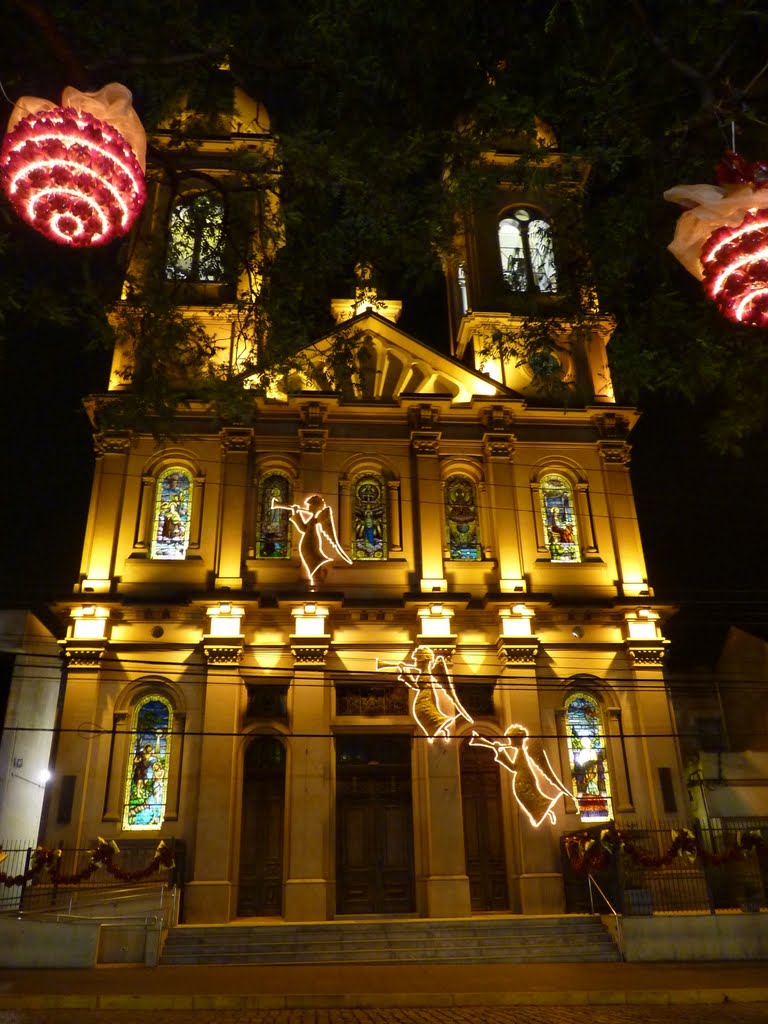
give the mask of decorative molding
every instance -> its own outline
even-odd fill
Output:
[[[413,431],[430,431],[436,428],[439,421],[439,408],[426,403],[409,408],[409,421]]]
[[[125,454],[131,447],[133,440],[133,432],[127,432],[117,433],[103,432],[94,435],[94,448],[97,458],[110,454]]]
[[[316,640],[313,644],[303,644],[299,642],[293,641],[291,645],[291,650],[296,666],[324,666],[326,657],[329,649],[329,644],[318,644]]]
[[[234,643],[230,645],[218,643],[208,643],[204,641],[203,650],[206,660],[209,665],[238,665],[241,661],[243,657],[243,649],[241,644]]]
[[[509,433],[513,418],[508,409],[498,405],[494,405],[491,409],[485,411],[483,419],[487,430],[499,433]]]
[[[324,452],[328,437],[328,431],[323,429],[307,428],[300,428],[298,432],[301,450],[307,452]]]
[[[220,431],[220,440],[222,451],[225,455],[231,453],[247,453],[250,449],[253,437],[253,430],[250,428],[225,428]]]
[[[92,669],[97,667],[106,649],[106,640],[101,643],[92,641],[80,641],[69,639],[67,640],[59,641],[67,664],[67,669]]]
[[[441,432],[437,431],[423,431],[412,431],[410,437],[412,447],[416,455],[429,456],[437,456],[439,453],[439,445],[441,437]]]
[[[300,410],[302,425],[310,430],[322,428],[326,420],[327,410],[325,406],[317,402],[311,402],[302,406]]]
[[[603,462],[608,465],[628,465],[631,457],[631,448],[629,444],[621,441],[598,441],[597,445],[599,454]]]
[[[483,436],[483,447],[485,456],[491,458],[501,458],[510,459],[514,455],[515,447],[515,439],[513,435],[508,433],[485,433]]]
[[[535,637],[528,640],[517,637],[499,637],[497,648],[500,660],[507,665],[520,665],[531,666],[535,665],[540,645],[539,639]]]
[[[645,667],[662,666],[665,657],[667,641],[662,642],[654,646],[643,645],[642,642],[632,641],[626,641],[625,644],[632,660],[635,665]]]
[[[592,421],[601,439],[612,441],[624,441],[629,436],[630,428],[629,422],[626,418],[615,412],[605,412],[592,417]]]

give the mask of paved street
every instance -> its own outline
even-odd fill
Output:
[[[85,1010],[77,1009],[0,1011],[0,1024],[110,1024],[136,1024],[137,1016],[162,1018],[163,1024],[672,1024],[768,1024],[768,1003],[731,1003],[715,1005],[634,1006],[618,1005],[571,1007],[516,1006],[499,1008],[482,1007],[405,1009],[207,1010]]]

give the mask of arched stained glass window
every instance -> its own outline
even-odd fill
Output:
[[[185,559],[189,540],[189,535],[192,500],[192,482],[188,470],[180,467],[173,467],[163,472],[157,482],[153,521],[153,538],[151,546],[151,558],[156,559]]]
[[[605,735],[599,706],[594,698],[584,693],[577,693],[569,698],[566,704],[566,720],[567,742],[572,778],[573,791],[582,820],[596,822],[610,820],[613,816],[609,775],[606,752]]]
[[[553,294],[557,292],[557,270],[555,262],[551,225],[538,210],[527,207],[518,207],[508,212],[499,222],[498,236],[503,278],[512,292],[537,292],[543,294]]]
[[[353,485],[352,500],[352,523],[353,527],[352,556],[354,560],[383,560],[387,558],[387,492],[386,481],[378,474],[366,473],[356,478]]]
[[[444,487],[445,499],[445,517],[449,558],[453,560],[481,560],[481,553],[476,492],[475,484],[470,478],[461,474],[454,474],[446,479]]]
[[[133,713],[131,746],[126,775],[123,817],[123,829],[136,831],[162,828],[166,806],[171,734],[173,723],[173,713],[170,703],[163,697],[157,694],[144,697],[137,705]]]
[[[568,479],[562,475],[552,473],[543,477],[540,482],[540,493],[541,511],[545,540],[553,562],[580,562],[581,558],[575,514],[573,488]]]
[[[206,282],[222,282],[225,276],[223,253],[224,204],[219,194],[211,191],[202,191],[181,196],[175,202],[170,215],[167,257],[166,262],[166,279]]]
[[[292,489],[290,480],[283,473],[273,472],[264,476],[260,483],[258,495],[258,513],[256,558],[288,558],[290,554],[289,518],[291,513],[275,506],[290,506],[292,502]]]

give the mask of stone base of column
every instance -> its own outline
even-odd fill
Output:
[[[448,588],[447,580],[444,578],[422,578],[420,581],[420,591],[426,594],[438,592],[445,592]]]
[[[323,921],[329,919],[331,904],[331,884],[325,879],[296,879],[288,880],[285,885],[284,916],[285,921]]]
[[[554,914],[561,914],[565,912],[565,899],[563,879],[560,873],[529,873],[520,876],[517,881],[519,890],[521,913],[525,915]]]
[[[225,923],[232,919],[233,913],[232,903],[234,886],[229,881],[192,881],[185,886],[184,901],[184,923],[190,924]]]
[[[525,579],[521,578],[501,578],[499,581],[499,589],[501,593],[525,593],[527,590],[527,583]]]
[[[458,918],[471,916],[471,908],[469,880],[465,874],[454,876],[430,876],[425,881],[426,905],[426,916],[430,918]]]
[[[243,587],[243,577],[232,577],[216,576],[214,582],[214,588],[221,589],[227,588],[233,590],[241,590]]]

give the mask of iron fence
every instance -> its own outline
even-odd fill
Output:
[[[34,911],[56,906],[74,892],[107,893],[111,890],[124,889],[132,883],[130,879],[116,878],[101,867],[85,879],[73,883],[62,882],[45,869],[16,885],[0,884],[0,911]],[[115,866],[122,873],[139,873],[151,863],[158,845],[158,840],[121,840],[119,853],[115,857]],[[0,863],[0,872],[10,880],[20,876],[26,876],[32,866],[35,845],[18,842],[3,843],[0,847],[7,857]],[[174,867],[162,867],[147,878],[135,880],[135,884],[162,883],[169,887],[177,886],[184,877],[184,845],[173,838],[164,840],[173,852]],[[77,875],[89,865],[93,851],[93,847],[87,849],[62,848],[56,875],[62,877]]]
[[[626,915],[643,915],[673,912],[715,912],[729,910],[755,911],[768,906],[768,818],[739,820],[719,819],[716,828],[687,823],[662,826],[658,823],[615,822],[616,829],[638,849],[649,855],[650,863],[641,863],[627,852],[615,851],[605,867],[593,873],[613,904]],[[587,912],[589,908],[589,880],[573,869],[563,848],[563,855],[567,910],[571,912]],[[693,859],[677,855],[669,864],[659,864],[658,860],[670,849],[675,833],[683,829],[693,832],[701,853]],[[760,832],[764,842],[762,848],[732,853],[737,846],[740,834],[746,831]],[[597,840],[605,825],[590,830]]]

